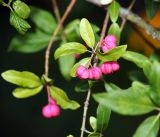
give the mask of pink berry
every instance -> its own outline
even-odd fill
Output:
[[[120,64],[119,66],[118,62],[112,62],[112,70],[114,71],[118,71],[120,68]]]
[[[76,76],[80,78],[81,79],[88,79],[88,72],[87,68],[81,65],[82,66],[79,66],[76,70]]]
[[[107,74],[111,74],[112,72],[112,64],[110,62],[106,62],[101,65],[101,69],[102,73]]]
[[[90,69],[89,70],[89,78],[92,79],[99,80],[101,78],[102,74],[101,69],[98,67],[94,67]]]
[[[114,62],[106,62],[101,65],[101,69],[102,73],[106,74],[110,74],[114,72],[119,70],[120,68],[120,64],[119,66],[118,62],[112,61]]]
[[[117,40],[115,36],[113,35],[110,35],[106,36],[104,40],[102,40],[101,44],[102,50],[103,52],[107,52],[107,51],[116,47],[116,42]]]
[[[103,52],[106,52],[110,49],[106,46],[103,46],[101,47]]]
[[[43,116],[47,118],[49,118],[56,117],[60,115],[60,109],[58,105],[54,105],[48,104],[47,105],[43,107],[42,112]]]
[[[91,67],[89,70],[88,68],[88,71],[89,79],[93,79],[93,71]]]
[[[117,41],[117,40],[116,36],[112,35],[109,35],[105,37],[105,41],[108,42],[116,43]]]

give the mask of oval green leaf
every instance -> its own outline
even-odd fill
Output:
[[[22,36],[16,36],[12,39],[8,49],[8,51],[14,51],[24,53],[34,53],[42,50],[47,47],[48,44],[50,39],[51,35],[49,35],[45,33],[40,31],[35,31],[37,32],[27,33],[26,35]]]
[[[159,128],[159,119],[160,115],[156,116],[151,116],[142,122],[134,134],[133,137],[157,137]]]
[[[56,27],[57,27],[57,23],[53,15],[49,12],[45,10],[35,7],[33,7],[32,5],[31,10],[30,18],[32,21],[38,28],[47,33],[52,34]]]
[[[85,58],[81,60],[73,66],[73,67],[70,72],[70,74],[72,77],[76,77],[76,71],[77,67],[81,65],[85,66],[89,63],[90,59],[90,57],[86,58]]]
[[[139,92],[134,92],[132,88],[128,88],[130,89],[125,90],[122,92],[113,92],[105,93],[95,94],[94,97],[95,100],[105,106],[109,107],[114,111],[120,114],[125,115],[138,115],[145,114],[154,110],[155,108],[155,107],[148,95],[149,94],[139,94]]]
[[[87,92],[90,87],[88,81],[80,81],[76,84],[75,89],[75,91],[78,92]]]
[[[61,56],[59,59],[59,63],[60,71],[62,75],[66,80],[70,80],[71,76],[70,75],[70,71],[74,65],[75,63],[75,59],[74,55],[68,55],[66,56]]]
[[[97,119],[95,117],[91,116],[89,119],[89,120],[90,125],[95,132],[97,129]]]
[[[34,89],[26,88],[17,88],[12,92],[13,96],[20,99],[27,98],[33,96],[37,94],[42,90],[43,86],[39,86],[41,87],[33,88]]]
[[[127,51],[123,54],[122,58],[124,58],[124,59],[132,62],[136,64],[138,67],[143,68],[143,63],[149,59],[145,56],[141,54],[134,52],[130,51]]]
[[[108,10],[110,17],[111,20],[114,24],[117,20],[119,15],[120,7],[119,3],[115,1],[114,0],[108,8]]]
[[[70,100],[65,92],[61,89],[57,87],[53,86],[51,86],[50,89],[51,95],[56,101],[58,105],[59,105],[64,109],[70,109],[74,110],[80,107],[80,106],[76,101]]]
[[[80,34],[82,38],[90,48],[93,48],[95,44],[95,38],[93,30],[91,26],[91,25],[87,19],[83,18],[80,23]]]
[[[104,53],[98,52],[97,56],[98,56],[99,59],[103,62],[111,61],[115,61],[119,59],[126,51],[127,47],[127,45],[122,45],[124,46],[119,46]]]
[[[78,53],[76,54],[81,54],[86,52],[87,50],[87,48],[83,45],[79,43],[75,42],[72,42],[64,44],[61,46],[55,51],[54,58],[57,59],[61,56],[63,56]]]
[[[99,133],[91,133],[87,136],[90,137],[100,137],[103,136]]]
[[[3,72],[1,75],[3,78],[4,79],[8,82],[12,83],[25,88],[35,88],[41,86],[42,84],[38,76],[37,76],[33,73],[26,71],[22,71],[22,72],[14,70],[10,70]]]
[[[158,2],[151,0],[145,0],[145,4],[147,17],[151,19],[155,16],[159,9],[160,4]]]
[[[105,81],[104,86],[107,92],[112,92],[121,91],[122,89],[114,84],[112,83],[106,82]]]
[[[97,109],[97,131],[101,133],[103,133],[103,131],[105,131],[108,125],[110,118],[111,113],[111,109],[101,104],[100,103]]]

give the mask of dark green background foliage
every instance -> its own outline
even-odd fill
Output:
[[[41,114],[41,109],[47,102],[47,95],[45,91],[34,97],[22,100],[18,100],[13,97],[11,93],[12,89],[15,87],[7,83],[0,78],[0,136],[3,137],[51,137],[55,136],[60,137],[64,137],[71,133],[76,137],[79,136],[82,114],[82,107],[75,111],[62,111],[61,117],[50,119],[45,119]],[[44,51],[39,52],[34,54],[24,54],[12,52],[7,52],[7,49],[12,37],[17,33],[9,24],[8,17],[9,19],[9,9],[2,7],[0,7],[1,14],[0,15],[0,56],[0,73],[10,69],[23,70],[27,70],[35,73],[40,76],[43,74],[44,68]],[[130,117],[122,116],[112,113],[112,114],[109,126],[105,136],[116,137],[131,137],[139,123],[147,116]],[[66,22],[66,23],[73,19],[80,18],[87,18],[90,22],[94,23],[99,26],[101,26],[105,15],[105,11],[84,1],[85,0],[79,0],[70,15]],[[78,101],[83,105],[83,102],[85,98],[85,93],[78,93],[74,92],[74,87],[77,82],[76,78],[68,82],[64,80],[59,71],[57,62],[52,61],[51,66],[51,76],[54,76],[55,81],[55,85],[60,87],[68,92],[68,96]],[[109,80],[114,83],[123,88],[128,88],[131,82],[128,78],[126,71],[137,69],[135,65],[121,59],[120,61],[121,67],[121,71],[108,77],[108,81]],[[37,6],[43,8],[52,12],[51,2],[46,0],[39,0],[29,1],[25,0],[27,4]],[[92,99],[90,104],[92,104],[89,109],[88,115],[96,116],[96,112],[97,104]],[[68,0],[59,0],[60,9],[61,13],[63,13],[68,3]],[[94,88],[96,92],[102,91],[104,90],[103,85],[100,85]],[[138,5],[145,5],[137,3],[134,10],[137,12],[144,7],[139,8]],[[129,0],[120,3],[124,6],[128,5]],[[59,43],[55,43],[53,50],[60,45]],[[122,39],[122,44],[126,44],[125,43]],[[91,128],[88,124],[87,128]],[[123,34],[124,36],[127,34]]]

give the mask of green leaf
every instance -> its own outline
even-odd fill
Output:
[[[124,59],[132,62],[135,63],[138,67],[142,68],[143,67],[143,63],[149,59],[145,56],[141,54],[134,52],[130,51],[127,51],[123,54],[122,58],[124,58]]]
[[[112,83],[107,83],[109,82],[106,83],[105,81],[104,85],[107,92],[112,92],[119,91],[123,90],[117,86],[116,85]]]
[[[144,85],[143,83],[136,81],[135,80],[132,84],[133,91],[138,93],[141,94],[149,94],[150,90],[149,92],[150,89],[150,86],[148,85]]]
[[[32,6],[31,9],[31,13],[30,18],[32,21],[38,28],[47,33],[52,34],[55,29],[57,25],[57,23],[55,19],[51,13],[45,10],[35,7]]]
[[[46,84],[50,85],[53,85],[53,81],[54,83],[53,79],[52,79],[48,77],[44,74],[41,76],[41,80],[43,84],[44,85],[48,85]]]
[[[78,19],[74,19],[76,20],[73,20],[67,24],[65,28],[64,27],[64,31],[65,35],[67,35],[73,32],[77,31],[79,28],[80,20]],[[79,32],[80,31],[78,31],[77,35]]]
[[[18,16],[24,19],[27,19],[29,17],[30,13],[30,7],[26,4],[23,2],[19,0],[17,0],[13,2],[13,6],[12,6],[14,10],[17,14]]]
[[[66,137],[75,137],[73,135],[69,135]]]
[[[92,133],[87,136],[89,137],[99,137],[103,136],[99,133]]]
[[[75,87],[75,91],[78,92],[87,92],[89,88],[89,85],[87,81],[79,81],[77,85]]]
[[[116,23],[112,23],[112,24],[109,29],[108,32],[108,34],[111,34],[116,36],[117,40],[117,45],[119,45],[120,38],[121,32],[121,30],[118,24]]]
[[[110,17],[111,20],[114,24],[117,20],[119,15],[120,7],[119,3],[115,1],[114,0],[108,8],[108,10]]]
[[[51,36],[40,31],[35,31],[37,32],[27,33],[26,35],[22,36],[16,36],[12,39],[8,49],[8,51],[14,51],[24,53],[34,53],[42,50],[47,47],[48,43],[49,43],[50,39]]]
[[[86,52],[87,50],[87,48],[83,45],[79,43],[75,42],[71,42],[64,44],[61,46],[56,50],[54,55],[55,59],[57,59],[61,56],[63,56],[78,53],[76,54],[81,54]]]
[[[22,72],[14,70],[10,70],[3,72],[1,75],[3,78],[4,79],[8,82],[12,83],[25,88],[35,88],[41,86],[42,84],[38,76],[37,76],[33,73],[26,71],[22,71]]]
[[[91,116],[89,119],[90,124],[93,130],[96,131],[97,129],[97,119],[95,117]]]
[[[31,27],[28,22],[18,16],[15,12],[11,11],[10,16],[10,24],[21,34],[25,34],[30,27],[31,29]]]
[[[87,19],[83,18],[80,23],[80,34],[82,38],[90,48],[93,48],[95,44],[95,38],[93,30],[91,26],[91,25]]]
[[[151,70],[147,70],[150,72],[146,75],[148,75],[149,82],[155,91],[160,95],[160,63],[156,61],[154,61],[151,66],[150,69]]]
[[[66,80],[70,80],[71,76],[70,78],[70,70],[71,70],[75,63],[75,57],[72,55],[68,55],[66,56],[61,56],[59,59],[59,61],[60,71],[62,75]]]
[[[100,28],[96,25],[95,24],[91,24],[94,34],[95,34],[100,31]]]
[[[97,131],[99,131],[101,133],[106,130],[107,127],[109,122],[111,113],[111,109],[101,104],[100,103],[97,109]]]
[[[77,67],[79,67],[81,65],[85,66],[89,63],[90,59],[90,57],[86,58],[84,58],[74,65],[70,72],[70,74],[72,77],[76,77],[76,71]]]
[[[103,62],[111,61],[115,61],[118,60],[122,55],[123,57],[123,55],[126,51],[127,45],[122,45],[124,46],[119,46],[104,53],[98,52],[97,56],[98,56],[99,59]]]
[[[148,60],[147,60],[143,62],[143,71],[145,75],[148,79],[150,79],[150,75],[149,75],[152,68],[150,67],[152,67],[152,63]]]
[[[59,105],[64,109],[70,109],[74,110],[80,107],[80,106],[76,101],[70,100],[65,92],[61,89],[57,87],[53,86],[50,87],[51,95],[56,101],[58,105]]]
[[[134,134],[133,137],[156,137],[158,136],[159,124],[159,119],[160,115],[156,116],[151,116],[141,123],[140,125]]]
[[[148,79],[151,86],[151,88],[152,92],[150,93],[152,100],[153,98],[154,103],[156,103],[159,107],[160,103],[160,83],[159,85],[160,81],[160,63],[158,61],[154,61],[153,63],[146,61],[143,65],[144,72]]]
[[[96,94],[94,95],[94,99],[99,103],[107,107],[109,107],[114,111],[120,114],[125,115],[138,115],[145,114],[154,110],[155,108],[154,104],[151,101],[148,95],[149,94],[139,94],[139,92],[132,92],[134,91],[133,88],[128,88],[130,89],[125,90],[122,92],[114,92],[104,93]]]
[[[13,96],[20,99],[27,98],[33,96],[37,94],[42,90],[43,86],[40,86],[40,87],[29,89],[31,88],[17,88],[12,92]]]
[[[144,74],[142,70],[132,70],[134,71],[129,71],[128,74],[129,79],[132,81],[139,81],[145,83],[147,83],[147,79]]]
[[[145,0],[145,3],[147,16],[151,19],[155,16],[158,11],[160,4],[159,3],[152,0]]]

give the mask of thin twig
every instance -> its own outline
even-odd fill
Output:
[[[90,64],[93,58],[96,57],[96,54],[95,54],[97,50],[100,45],[100,44],[104,37],[106,33],[107,25],[108,27],[109,18],[109,14],[107,11],[105,18],[102,29],[101,34],[100,40],[97,44],[93,50],[93,52],[90,58],[90,62],[87,64]]]
[[[105,35],[109,20],[109,15],[107,11],[105,18],[102,29],[101,34],[100,40],[95,47],[94,46],[93,52],[90,58],[91,58],[89,64],[91,64],[91,60],[95,57],[96,59],[96,54],[95,54],[100,44],[100,43],[103,39]],[[81,129],[81,136],[79,137],[83,137],[84,135],[85,130],[86,132],[85,126],[87,114],[87,112],[89,104],[90,97],[91,93],[91,89],[89,87],[88,91],[85,103],[84,104],[84,108],[83,117]],[[95,62],[93,66],[96,66],[97,64],[97,62]]]
[[[66,10],[59,23],[58,24],[58,25],[53,33],[52,37],[51,38],[45,53],[45,75],[48,76],[49,72],[49,64],[50,52],[51,48],[56,36],[57,36],[58,33],[65,20],[69,14],[75,4],[77,0],[71,0],[71,1]]]
[[[127,21],[127,19],[125,18],[123,18],[121,26],[121,31],[122,31]],[[131,11],[132,7],[133,7],[136,1],[137,0],[132,0],[132,1],[128,8],[128,11]]]
[[[101,34],[100,43],[102,41],[105,36],[108,24],[109,18],[109,13],[107,11],[106,15],[103,26]]]
[[[86,122],[87,112],[89,104],[89,102],[91,94],[91,90],[89,87],[86,99],[84,103],[84,106],[83,117],[81,129],[81,133],[80,137],[83,137],[84,135],[85,130],[86,132],[85,126]]]
[[[60,18],[61,18],[59,9],[57,4],[57,0],[52,0],[52,4],[54,13],[58,22],[60,22]]]

